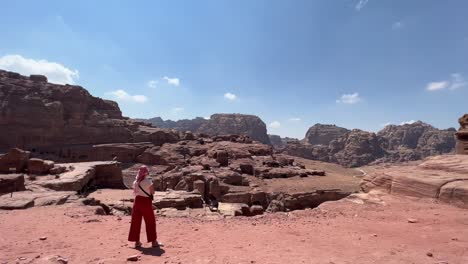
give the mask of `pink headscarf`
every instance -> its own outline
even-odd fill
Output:
[[[136,194],[139,187],[138,186],[141,181],[144,180],[149,173],[149,171],[147,167],[145,166],[141,166],[139,169],[137,174],[135,178],[134,185],[134,193]]]

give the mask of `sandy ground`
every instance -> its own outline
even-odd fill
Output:
[[[138,254],[141,263],[337,263],[468,263],[468,211],[446,205],[413,199],[384,196],[384,204],[360,204],[347,201],[329,202],[315,209],[268,215],[252,218],[240,217],[213,221],[195,218],[158,218],[158,236],[166,244],[161,250],[150,248],[148,243],[141,249],[134,249],[126,241],[130,217],[104,216],[94,215],[90,207],[68,205],[12,211],[0,211],[0,263],[48,263],[47,258],[58,255],[68,259],[68,263],[125,263],[128,256]],[[409,218],[417,219],[417,223],[408,223]],[[48,239],[40,240],[44,235]]]

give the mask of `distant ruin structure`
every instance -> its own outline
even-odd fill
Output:
[[[468,154],[468,114],[466,114],[459,118],[460,129],[456,132],[456,140],[457,138],[456,147],[456,153],[459,154]]]

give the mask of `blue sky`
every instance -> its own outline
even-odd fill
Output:
[[[147,118],[157,116],[172,119],[206,117],[214,113],[242,113],[259,115],[267,124],[269,133],[302,138],[309,126],[319,122],[378,132],[386,124],[422,120],[440,128],[457,127],[457,118],[468,111],[468,14],[468,1],[462,0],[306,0],[174,1],[19,1],[6,1],[1,4],[0,29],[0,68],[29,73],[44,73],[52,82],[77,84],[86,88],[95,96],[117,100],[125,116]]]

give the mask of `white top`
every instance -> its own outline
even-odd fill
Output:
[[[140,186],[149,194],[151,194],[150,191],[150,186],[153,184],[152,179],[147,177],[148,178],[146,178],[140,182]],[[134,195],[139,196],[148,197],[137,185],[136,187],[136,194]],[[134,181],[134,187],[136,183],[136,181]]]

